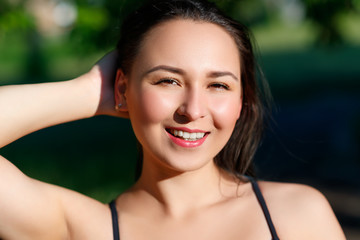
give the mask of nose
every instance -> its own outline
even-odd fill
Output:
[[[198,89],[190,89],[184,94],[182,103],[177,110],[177,114],[184,120],[188,122],[197,120],[197,119],[205,117],[207,113],[207,103],[205,94],[200,90]]]

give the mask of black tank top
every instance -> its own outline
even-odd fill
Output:
[[[263,212],[267,222],[270,231],[272,236],[272,240],[279,240],[268,209],[264,198],[261,192],[257,182],[252,178],[248,177],[252,185],[253,190],[255,194]],[[113,232],[113,239],[116,240],[120,240],[119,229],[118,219],[118,215],[115,204],[115,201],[113,201],[109,204],[110,206],[111,214],[112,218]]]

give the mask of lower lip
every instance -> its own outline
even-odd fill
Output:
[[[182,147],[188,148],[192,148],[201,146],[207,138],[208,134],[204,134],[206,135],[202,138],[198,140],[194,141],[187,141],[183,139],[179,138],[176,137],[167,132],[167,133],[172,141],[176,144]]]

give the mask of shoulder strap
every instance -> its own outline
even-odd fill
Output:
[[[113,234],[113,239],[116,240],[120,240],[119,232],[118,215],[116,208],[115,201],[113,201],[115,200],[111,201],[109,205],[110,207],[112,220]]]
[[[249,177],[250,181],[251,181],[252,187],[254,191],[260,205],[262,209],[266,219],[268,225],[272,236],[272,240],[279,240],[278,236],[277,235],[276,230],[271,219],[271,217],[267,206],[264,198],[258,185],[257,180],[256,182],[253,178]]]

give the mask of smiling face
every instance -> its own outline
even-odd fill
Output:
[[[144,156],[144,164],[163,167],[180,172],[195,170],[212,162],[213,158],[224,146],[230,137],[236,122],[240,115],[241,107],[240,57],[235,42],[225,30],[214,24],[189,20],[171,20],[154,27],[146,36],[132,66],[130,74],[122,79],[126,86],[125,95],[130,118],[135,134],[143,148]]]

